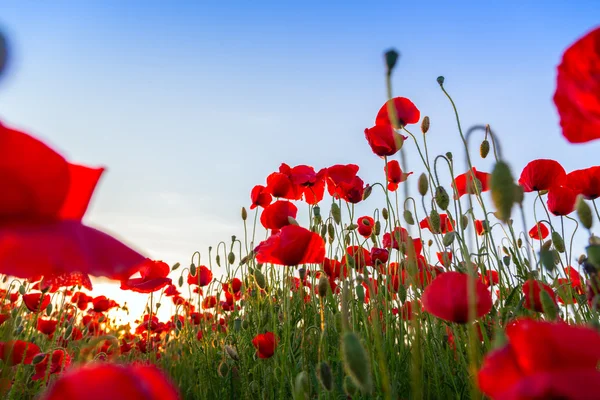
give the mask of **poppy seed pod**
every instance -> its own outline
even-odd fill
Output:
[[[486,139],[481,143],[480,148],[480,154],[481,158],[485,159],[489,153],[490,149],[490,144],[488,140]]]
[[[335,229],[332,223],[329,223],[327,226],[327,230],[329,238],[333,240],[335,237]]]
[[[591,229],[593,223],[593,219],[591,209],[588,204],[584,201],[583,196],[579,195],[576,205],[576,209],[577,215],[579,219],[583,226],[587,229]]]
[[[243,221],[246,221],[247,217],[247,211],[245,207],[242,207],[241,212],[241,216]]]
[[[234,253],[233,252],[229,252],[228,256],[228,260],[229,264],[234,264],[235,260],[235,258],[236,258]]]
[[[341,212],[340,208],[337,203],[332,203],[331,210],[331,214],[335,223],[339,225],[341,222]]]
[[[466,229],[468,225],[469,221],[468,217],[465,213],[464,215],[461,215],[460,220],[461,227],[464,229]]]
[[[384,53],[384,55],[387,71],[387,75],[390,76],[393,70],[394,69],[399,58],[399,53],[394,49],[390,49]]]
[[[498,161],[494,167],[489,181],[492,196],[492,200],[497,210],[497,215],[499,219],[506,223],[509,221],[513,204],[515,199],[514,180],[508,164],[502,161]]]
[[[425,116],[421,124],[421,130],[423,134],[426,134],[428,131],[430,127],[430,118],[427,116]]]
[[[429,220],[429,226],[432,233],[440,233],[441,231],[441,218],[439,213],[434,209],[432,209],[430,213]]]
[[[437,80],[437,83],[441,86],[443,86],[445,80],[444,76],[438,76],[436,80]]]
[[[322,298],[326,296],[327,294],[327,290],[329,286],[329,282],[327,276],[323,273],[319,279],[318,286],[318,295]]]
[[[453,231],[449,232],[448,232],[444,235],[442,240],[444,247],[449,247],[454,242],[456,233]]]
[[[449,198],[448,194],[445,189],[441,186],[437,186],[435,193],[435,200],[437,205],[443,210],[447,210],[447,209],[449,205]]]
[[[190,266],[190,275],[195,276],[196,276],[197,269],[195,265],[196,264],[191,263]]]
[[[563,238],[562,238],[558,232],[554,231],[552,233],[552,241],[556,250],[561,253],[565,253],[565,247]]]
[[[266,280],[264,274],[259,270],[255,270],[254,273],[255,280],[260,289],[265,289],[266,287]]]
[[[343,358],[345,370],[348,375],[352,378],[353,383],[365,393],[371,393],[372,389],[372,380],[369,359],[366,352],[357,335],[353,332],[347,332],[343,334],[342,343],[342,347],[341,351]]]
[[[375,223],[374,232],[373,232],[375,236],[378,236],[380,234],[381,230],[381,225],[380,221],[376,221]]]
[[[418,190],[422,197],[426,195],[428,191],[429,185],[428,179],[425,173],[423,173],[419,176],[418,183]]]
[[[317,369],[317,375],[319,380],[321,384],[327,391],[331,391],[333,387],[333,378],[331,369],[327,362],[323,361],[319,365]]]

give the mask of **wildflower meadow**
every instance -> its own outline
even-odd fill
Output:
[[[383,53],[381,76],[372,76],[374,83],[386,83],[387,93],[362,132],[348,133],[364,137],[364,158],[380,158],[380,178],[376,183],[362,180],[360,162],[320,166],[288,164],[279,159],[263,182],[235,182],[247,188],[248,199],[240,199],[239,223],[245,234],[222,239],[173,265],[148,257],[124,242],[84,223],[84,215],[105,168],[74,164],[45,143],[23,131],[0,123],[0,361],[0,392],[5,399],[73,400],[197,399],[600,399],[600,238],[593,235],[600,223],[596,200],[600,195],[600,165],[569,172],[552,159],[533,159],[519,172],[509,163],[510,144],[491,125],[463,126],[459,105],[452,97],[452,77],[438,76],[439,94],[456,116],[456,126],[444,128],[444,135],[465,145],[462,153],[431,154],[427,142],[440,140],[441,128],[436,125],[435,112],[406,98],[392,86],[392,77],[403,65],[398,51],[391,49]],[[581,35],[564,53],[557,71],[554,99],[564,137],[572,144],[600,139],[600,27]],[[147,302],[134,327],[117,323],[112,312],[123,307],[119,298],[92,295],[92,277],[106,277]],[[10,56],[6,39],[0,41],[0,71]],[[418,154],[420,165],[407,165],[406,153]],[[479,169],[483,159],[494,160],[491,170]],[[174,310],[167,320],[159,315],[166,306]]]

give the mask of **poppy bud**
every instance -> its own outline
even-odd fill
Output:
[[[451,232],[447,232],[443,237],[442,241],[444,246],[447,247],[451,246],[455,239],[455,232],[453,231],[449,231]]]
[[[361,304],[362,302],[363,304],[365,297],[365,292],[364,287],[360,284],[355,287],[355,289],[357,298]]]
[[[229,367],[225,361],[223,361],[219,364],[218,369],[218,375],[221,377],[225,377],[228,375],[229,371]]]
[[[432,209],[430,213],[429,220],[429,225],[432,233],[440,233],[441,227],[441,218],[438,212],[434,209]]]
[[[480,154],[481,158],[485,159],[489,153],[490,149],[490,144],[488,140],[486,139],[481,143],[480,148]]]
[[[406,301],[407,296],[407,292],[406,287],[402,284],[400,284],[399,287],[398,293],[400,301],[403,303]]]
[[[183,276],[180,276],[178,282],[179,287],[182,287],[184,282]]]
[[[26,292],[25,286],[21,285],[20,286],[18,290],[21,295],[24,295]]]
[[[521,238],[519,237],[517,240],[517,247],[520,248],[522,247],[523,243]]]
[[[225,351],[232,360],[237,361],[239,360],[239,356],[235,348],[231,346],[227,345],[224,346]],[[236,322],[238,321],[240,320],[236,320]]]
[[[49,316],[52,314],[53,306],[52,302],[51,304],[50,302],[46,308],[46,315]]]
[[[232,252],[231,251],[228,255],[228,260],[229,264],[234,264],[235,260],[235,254]]]
[[[292,225],[299,226],[299,225],[295,218],[294,218],[290,216],[288,216],[287,219],[289,224]]]
[[[443,210],[447,210],[449,203],[449,197],[446,191],[442,186],[438,186],[436,189],[435,194],[435,200],[437,205]]]
[[[171,271],[175,271],[176,270],[180,267],[180,263],[176,263],[172,266]]]
[[[355,384],[365,393],[371,393],[372,387],[372,380],[369,359],[366,352],[361,343],[357,335],[353,332],[347,332],[343,334],[342,343],[342,354],[346,373],[350,376]]]
[[[376,221],[375,223],[374,232],[373,232],[375,236],[378,236],[380,234],[381,230],[381,225],[380,221]]]
[[[552,233],[552,241],[556,250],[561,253],[565,253],[565,247],[563,238],[562,238],[558,232],[554,231]]]
[[[327,391],[331,391],[333,387],[333,378],[331,369],[327,362],[323,361],[319,365],[317,369],[317,375],[319,380],[322,385]]]
[[[585,254],[581,254],[578,258],[578,260],[577,260],[579,265],[583,264],[586,260],[587,262],[587,258]]]
[[[345,376],[343,384],[343,389],[345,393],[349,398],[353,398],[355,396],[358,389],[354,382],[350,376]]]
[[[468,217],[465,213],[465,215],[461,215],[460,220],[460,222],[462,229],[466,229],[468,225],[469,221]]]
[[[418,183],[418,190],[421,195],[421,196],[425,196],[427,194],[429,185],[428,179],[425,173],[423,173],[419,176]]]
[[[326,225],[322,225],[320,230],[320,234],[323,239],[325,239],[327,234],[327,227]]]
[[[552,272],[555,268],[553,252],[551,250],[542,248],[539,253],[540,257],[540,261],[542,265],[545,268],[549,271]]]
[[[310,384],[309,380],[308,375],[304,370],[296,376],[295,381],[294,390],[294,394],[293,398],[301,400],[306,399],[307,394],[310,392]]]
[[[371,188],[373,187],[367,184],[364,189],[362,200],[366,200],[371,194],[373,189]]]
[[[557,305],[548,292],[544,290],[539,291],[540,300],[545,316],[550,320],[556,320],[558,313]]]
[[[340,208],[337,203],[332,203],[331,212],[331,214],[335,223],[339,225],[341,222],[341,212]]]
[[[453,160],[453,156],[451,152],[447,152],[445,155],[448,160],[451,161]]]
[[[304,281],[306,277],[306,268],[301,268],[297,271],[299,272],[299,277],[301,281]]]
[[[266,281],[265,277],[260,270],[255,270],[254,273],[255,280],[257,284],[261,289],[265,289],[266,287]]]
[[[220,261],[220,256],[218,253],[215,258],[216,263],[219,267],[221,266]]]
[[[387,70],[387,75],[390,76],[396,64],[399,57],[399,53],[394,49],[390,49],[384,53],[386,66]]]
[[[242,207],[241,212],[241,216],[243,221],[246,221],[247,217],[247,211],[245,207]]]
[[[441,86],[443,86],[445,80],[444,76],[438,76],[436,80],[437,80],[437,83]]]
[[[383,218],[385,219],[383,220],[387,220],[389,216],[387,208],[383,207],[385,208],[383,208],[381,213]]]
[[[327,294],[327,290],[329,286],[329,282],[327,277],[323,273],[319,279],[318,286],[318,295],[322,298],[326,296]]]
[[[508,164],[502,161],[498,161],[495,165],[489,180],[489,184],[491,191],[492,199],[497,211],[499,219],[506,223],[507,223],[510,218],[511,212],[515,197],[514,180]]]
[[[64,337],[65,339],[69,339],[73,330],[73,325],[68,325],[65,331]]]
[[[581,194],[578,198],[576,205],[576,209],[577,215],[579,219],[583,226],[587,229],[591,229],[593,223],[593,219],[591,209],[588,204],[584,200]]]
[[[358,225],[352,223],[346,227],[346,230],[349,231],[355,230],[358,226]],[[369,225],[368,221],[365,220],[363,223],[367,226],[369,226],[368,223]]]
[[[196,276],[196,271],[197,271],[196,267],[194,263],[191,263],[190,267],[189,270],[190,268],[190,273],[192,276]]]
[[[333,240],[335,237],[335,229],[332,223],[329,223],[327,227],[328,233],[329,238]]]
[[[514,202],[521,205],[524,199],[524,190],[522,186],[517,184],[515,185],[514,186]]]
[[[47,355],[44,353],[40,353],[33,357],[32,364],[34,365],[38,364],[44,360],[44,359]]]
[[[430,118],[427,116],[425,116],[421,124],[421,130],[423,134],[426,134],[428,131],[430,127]]]

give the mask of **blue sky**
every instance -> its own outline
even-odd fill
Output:
[[[487,122],[497,132],[516,176],[527,162],[536,158],[554,158],[570,170],[595,164],[600,144],[570,145],[561,136],[552,100],[556,66],[565,47],[599,23],[600,7],[597,1],[418,2],[255,2],[127,1],[106,0],[99,2],[40,2],[4,1],[0,6],[0,28],[9,35],[13,58],[8,72],[0,84],[0,119],[45,139],[75,161],[109,166],[88,215],[88,221],[120,235],[155,258],[187,264],[192,253],[241,233],[240,207],[249,204],[249,191],[283,162],[324,167],[338,163],[358,163],[366,183],[382,179],[382,161],[371,153],[362,133],[385,100],[382,51],[395,46],[402,54],[394,78],[395,94],[409,97],[431,121],[430,154],[453,152],[462,159],[453,113],[435,80],[438,75],[446,76],[446,86],[458,104],[464,126]],[[406,145],[410,169],[421,173],[414,146]],[[490,170],[491,159],[476,162],[479,170]]]

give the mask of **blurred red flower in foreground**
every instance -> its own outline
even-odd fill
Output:
[[[309,263],[322,263],[325,255],[325,244],[321,236],[302,227],[294,225],[286,225],[277,233],[272,235],[266,240],[260,243],[255,249],[257,262],[262,263],[268,263],[291,266]]]
[[[144,260],[143,256],[110,236],[80,223],[104,168],[90,168],[69,163],[60,155],[40,141],[22,132],[8,128],[0,123],[0,178],[2,195],[0,199],[0,273],[26,278],[38,275],[50,275],[76,271],[95,276],[104,276],[115,279],[124,279],[136,272],[136,267]]]
[[[508,344],[501,348],[488,353],[478,374],[480,390],[492,399],[579,399],[583,400],[596,398],[600,390],[600,372],[596,369],[600,358],[600,334],[592,328],[549,322],[520,319],[507,326],[506,333]]]
[[[518,182],[523,188],[525,192],[548,190],[555,186],[561,185],[564,182],[566,175],[564,168],[556,161],[547,159],[538,159],[528,163],[522,171],[521,175]]]
[[[272,332],[265,332],[267,333],[257,335],[253,338],[252,343],[256,349],[256,353],[258,357],[263,359],[272,357],[274,353],[277,346],[277,340],[275,336]]]
[[[396,112],[396,116],[400,125],[402,126],[417,123],[420,119],[420,112],[414,104],[409,99],[402,97],[396,97],[385,103],[380,109],[376,117],[375,125],[391,125],[392,123],[389,113],[388,103],[391,101]],[[399,126],[395,127],[399,129]]]
[[[78,400],[82,398],[89,400],[130,400],[134,399],[157,400],[179,400],[180,396],[176,388],[159,369],[151,365],[138,365],[134,364],[122,366],[115,364],[101,363],[86,366],[69,371],[60,377],[41,398],[41,400]]]
[[[556,297],[551,287],[547,285],[542,282],[534,280],[527,280],[523,285],[522,289],[525,300],[524,307],[539,312],[544,312],[543,301],[542,303],[541,292],[544,291],[548,294],[552,302],[556,303]]]
[[[139,278],[132,278],[121,282],[121,290],[131,290],[140,293],[150,293],[161,289],[171,283],[171,279],[166,277],[170,271],[170,267],[162,261],[155,261],[148,259],[141,265],[140,271],[141,277]]]
[[[558,67],[557,84],[554,101],[560,116],[560,124],[565,138],[572,143],[579,143],[591,141],[600,138],[600,26],[581,38],[565,51],[561,63]]]
[[[459,272],[449,271],[438,276],[426,287],[421,300],[425,311],[447,321],[459,323],[465,323],[469,322],[469,314],[468,275]],[[487,314],[491,309],[492,305],[492,298],[491,294],[484,283],[476,279],[475,282],[475,319]]]
[[[71,364],[71,359],[68,353],[63,349],[58,349],[53,351],[51,357],[47,353],[42,360],[35,365],[35,369],[36,373],[33,375],[32,380],[36,380],[43,379],[47,375],[58,374],[67,368]],[[48,371],[48,364],[50,361],[50,367]]]

